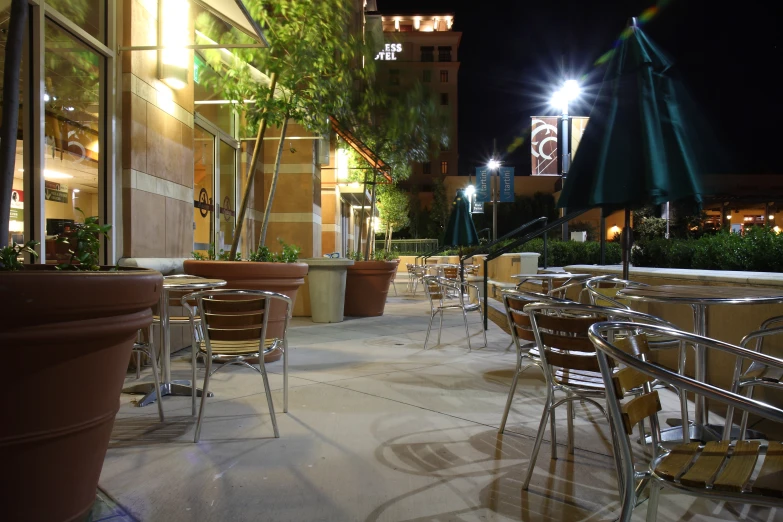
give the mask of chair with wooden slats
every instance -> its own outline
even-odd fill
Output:
[[[480,303],[469,303],[468,288],[471,287],[478,291],[476,287],[466,282],[455,281],[433,276],[426,276],[422,280],[431,308],[429,324],[424,344],[425,350],[427,345],[435,315],[439,315],[440,319],[437,344],[440,344],[443,322],[443,313],[447,310],[458,310],[462,312],[469,352],[472,350],[468,325],[467,313],[477,311],[481,319],[481,329],[484,340],[484,347],[488,346],[486,332],[483,327],[483,316]]]
[[[529,368],[534,366],[543,369],[539,353],[535,345],[535,340],[529,316],[523,311],[525,305],[536,302],[553,303],[559,303],[568,302],[541,293],[512,290],[503,290],[502,296],[513,344],[516,348],[517,360],[514,374],[499,429],[499,433],[504,433],[505,427],[517,385],[520,374]],[[529,359],[530,364],[522,365],[524,359]]]
[[[523,311],[528,314],[547,383],[547,393],[542,416],[523,488],[528,488],[546,428],[548,419],[550,424],[552,460],[557,458],[555,410],[562,404],[567,404],[567,451],[573,455],[574,450],[573,431],[574,401],[589,403],[597,407],[604,416],[608,416],[604,408],[598,401],[606,398],[606,389],[599,369],[594,346],[587,336],[588,328],[597,322],[603,321],[608,317],[621,318],[641,324],[656,324],[674,328],[671,324],[657,317],[631,310],[604,307],[575,303],[535,303],[524,306]],[[557,400],[557,393],[561,393],[565,396]]]
[[[783,410],[693,379],[652,363],[640,352],[629,351],[610,339],[633,328],[638,336],[668,335],[684,343],[703,346],[707,350],[716,350],[757,363],[783,370],[783,361],[737,346],[686,332],[650,325],[611,321],[593,324],[587,334],[597,350],[597,358],[603,380],[609,391],[607,401],[610,416],[617,427],[614,439],[615,460],[620,460],[622,508],[619,521],[628,522],[640,496],[639,480],[650,482],[650,493],[647,511],[647,522],[655,522],[661,489],[666,488],[685,494],[725,501],[774,507],[783,506],[783,444],[777,441],[757,440],[717,441],[704,443],[687,441],[666,451],[659,451],[657,445],[653,445],[653,456],[649,463],[634,462],[630,436],[634,424],[645,417],[655,421],[661,409],[657,394],[649,385],[653,380],[662,381],[685,392],[696,393],[710,399],[782,424]],[[623,404],[627,390],[645,381],[645,393]],[[620,373],[613,370],[619,363],[626,367]],[[683,429],[683,436],[687,437],[688,430]],[[623,381],[622,374],[630,380]]]
[[[783,370],[755,362],[749,362],[739,357],[735,364],[732,392],[739,393],[741,389],[746,397],[752,398],[755,387],[759,386],[783,392]],[[777,316],[765,320],[758,329],[744,336],[740,342],[741,347],[746,348],[751,342],[755,341],[754,351],[764,353],[764,342],[771,337],[780,336],[776,340],[783,339],[783,316]],[[740,438],[744,437],[747,430],[748,414],[745,410],[741,415],[740,432]],[[725,429],[730,429],[733,425],[733,408],[729,406],[726,416]]]
[[[630,308],[629,301],[617,298],[617,294],[621,289],[647,287],[647,284],[621,279],[616,277],[604,275],[588,279],[585,283],[585,288],[589,295],[591,304],[615,308]]]
[[[288,351],[286,333],[292,310],[292,303],[290,298],[282,294],[257,290],[242,290],[224,289],[196,292],[182,297],[182,303],[193,299],[197,306],[197,314],[200,318],[203,341],[198,346],[205,359],[205,373],[202,396],[196,428],[194,442],[198,442],[208,391],[209,381],[212,374],[221,368],[231,364],[240,364],[259,372],[262,376],[267,403],[271,417],[275,437],[279,437],[279,433],[267,374],[263,356],[279,348],[283,354],[283,370],[284,412],[288,412]],[[274,300],[279,300],[285,305],[286,311],[282,338],[267,338],[268,311]],[[196,382],[196,359],[194,350],[193,363],[193,382]],[[249,363],[247,359],[258,360],[258,366]],[[214,362],[222,364],[214,370],[211,369]]]

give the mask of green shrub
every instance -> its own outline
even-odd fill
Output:
[[[547,266],[564,266],[578,264],[600,264],[600,242],[592,241],[583,242],[569,241],[549,240],[547,244]],[[536,252],[540,254],[539,261],[539,266],[543,266],[544,258],[543,238],[536,238],[515,249],[514,252]],[[621,249],[618,243],[606,242],[605,259],[606,264],[616,264],[621,262]]]
[[[671,268],[687,268],[711,270],[725,270],[779,272],[783,271],[783,236],[768,228],[753,227],[743,235],[725,232],[714,235],[706,235],[696,239],[675,239],[669,240],[658,238],[637,242],[632,251],[631,259],[634,266]]]

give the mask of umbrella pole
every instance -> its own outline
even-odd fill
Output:
[[[630,253],[632,240],[631,238],[630,223],[630,216],[631,212],[629,207],[625,207],[625,218],[622,241],[623,263],[622,279],[629,280]]]

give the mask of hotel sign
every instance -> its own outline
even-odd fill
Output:
[[[402,52],[402,43],[386,43],[383,50],[379,51],[375,58],[376,61],[380,60],[383,61],[396,61],[397,57],[396,53]]]

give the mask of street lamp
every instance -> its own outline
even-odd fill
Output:
[[[495,188],[494,177],[501,165],[499,161],[493,158],[488,161],[487,167],[490,172],[491,198],[493,210],[493,215],[492,238],[493,241],[497,240],[497,209],[498,201],[497,201],[499,194],[497,194]]]
[[[469,209],[472,214],[473,208],[473,197],[475,193],[475,186],[473,185],[468,185],[464,190],[466,196],[467,196],[469,204]]]
[[[582,91],[577,80],[566,80],[561,88],[553,94],[550,102],[552,106],[560,110],[562,119],[563,126],[562,135],[563,139],[558,141],[563,144],[561,148],[562,154],[562,160],[561,164],[562,180],[561,189],[565,183],[567,174],[570,166],[569,118],[569,103],[577,99]],[[563,238],[564,241],[569,240],[568,233],[568,224],[564,223],[562,228]],[[566,209],[561,207],[561,217],[566,215]]]

